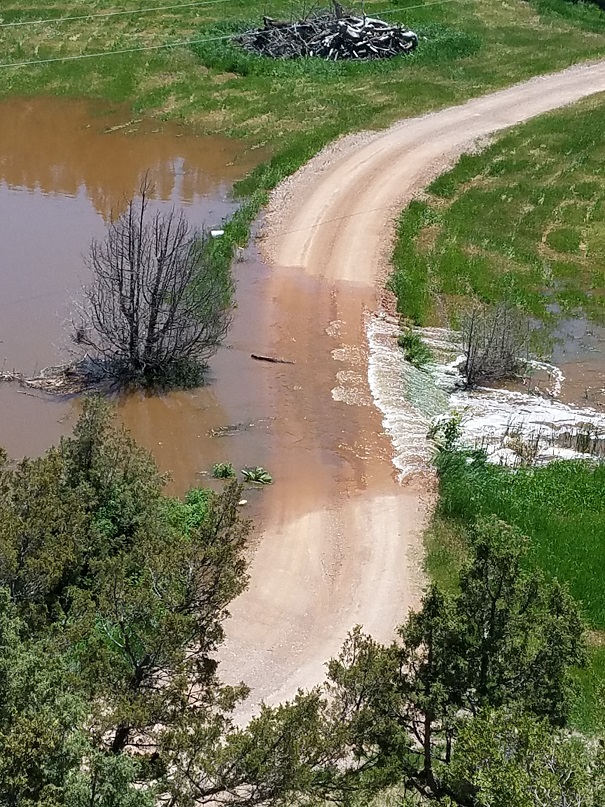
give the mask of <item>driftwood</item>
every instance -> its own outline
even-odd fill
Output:
[[[37,390],[44,393],[59,395],[76,395],[92,389],[99,388],[101,380],[99,376],[92,374],[87,363],[83,362],[67,364],[45,368],[36,376],[28,377],[21,373],[14,371],[0,371],[0,382],[15,383],[24,388]]]
[[[269,363],[286,364],[292,365],[296,363],[291,360],[262,355],[256,354],[251,354],[251,358],[258,361],[271,362]]]
[[[418,37],[414,32],[401,25],[391,25],[378,19],[365,16],[354,16],[346,14],[338,2],[333,2],[333,11],[317,12],[295,24],[264,17],[264,28],[246,32],[234,40],[242,47],[255,53],[273,58],[289,59],[314,56],[327,60],[367,60],[389,58],[412,51],[417,47]]]

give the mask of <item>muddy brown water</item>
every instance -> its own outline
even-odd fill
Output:
[[[558,323],[552,335],[552,350],[549,360],[564,374],[557,400],[577,407],[594,409],[605,413],[605,326],[590,321],[581,315],[575,318],[563,319]],[[554,379],[545,371],[539,370],[532,373],[528,387],[548,395]],[[504,384],[506,388],[524,391],[526,385]]]
[[[560,367],[565,378],[562,388],[562,400],[575,405],[605,411],[605,326],[592,323],[583,317],[563,322],[558,330],[558,341],[553,352],[553,363]]]
[[[215,227],[235,210],[229,188],[261,159],[259,154],[232,140],[197,136],[183,127],[136,119],[124,109],[101,110],[90,103],[49,99],[22,99],[0,103],[0,365],[29,374],[65,359],[68,342],[64,328],[71,302],[87,278],[83,259],[92,238],[101,236],[112,212],[119,212],[137,189],[146,171],[150,173],[159,206],[182,205],[193,224]],[[200,481],[215,461],[231,461],[237,466],[264,463],[267,432],[273,421],[270,383],[251,359],[261,314],[260,294],[267,271],[251,249],[235,267],[238,310],[226,344],[211,361],[209,384],[200,390],[150,397],[136,395],[116,400],[121,419],[154,454],[161,469],[173,475],[172,491],[180,492]],[[0,385],[0,442],[13,457],[39,454],[71,430],[79,409],[79,401],[50,398],[6,384]]]

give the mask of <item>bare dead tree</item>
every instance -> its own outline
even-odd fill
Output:
[[[518,375],[522,366],[529,356],[529,348],[531,333],[529,321],[518,308],[508,303],[503,303],[493,306],[476,306],[464,317],[462,325],[463,348],[465,359],[463,370],[467,386],[475,386],[514,377]]]
[[[90,367],[90,372],[123,386],[139,385],[149,387],[194,386],[201,383],[205,362],[217,349],[229,327],[232,289],[229,274],[212,259],[208,251],[209,235],[191,228],[182,211],[150,212],[150,183],[146,178],[141,185],[139,197],[130,202],[125,212],[109,224],[105,238],[93,241],[87,263],[93,277],[91,285],[84,289],[84,301],[79,312],[79,321],[73,323],[72,340],[86,356],[81,365]]]

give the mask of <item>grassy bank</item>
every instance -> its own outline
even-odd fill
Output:
[[[477,299],[490,303],[509,298],[546,325],[561,317],[585,316],[596,323],[605,320],[605,298],[601,292],[605,284],[602,256],[605,245],[605,193],[602,136],[605,126],[605,99],[600,96],[534,120],[504,135],[480,154],[463,157],[455,168],[432,183],[425,198],[415,202],[401,215],[393,281],[401,313],[420,324],[454,320],[463,301]]]
[[[573,462],[556,462],[544,467],[511,470],[486,463],[481,454],[455,451],[442,454],[438,461],[440,477],[440,499],[437,512],[425,536],[427,573],[446,590],[456,587],[459,571],[467,556],[467,532],[478,517],[494,514],[504,521],[517,527],[528,537],[529,547],[527,562],[552,577],[564,582],[580,605],[591,631],[589,635],[590,662],[587,668],[578,673],[579,695],[572,722],[580,729],[590,731],[602,730],[602,726],[596,723],[596,705],[605,683],[605,569],[602,564],[603,544],[605,537],[605,504],[602,493],[605,482],[605,466]]]
[[[440,471],[440,513],[463,525],[471,525],[478,516],[494,514],[504,521],[517,527],[530,538],[529,562],[551,575],[567,582],[574,597],[582,603],[586,615],[594,629],[605,630],[605,568],[602,563],[603,545],[605,538],[605,465],[590,465],[583,462],[562,461],[535,468],[522,468],[515,471],[485,462],[483,458],[470,461],[462,454],[452,456]]]
[[[145,14],[139,0],[124,0],[117,6],[107,0],[32,0],[25,9],[18,0],[6,0],[1,11],[0,46],[2,63],[80,56],[100,52],[196,41],[188,46],[47,64],[0,69],[0,95],[44,93],[94,96],[133,105],[138,113],[146,112],[184,120],[206,131],[232,134],[266,146],[275,153],[289,148],[313,150],[337,135],[361,128],[383,126],[398,118],[450,104],[605,52],[605,15],[595,7],[558,0],[516,0],[505,4],[497,0],[429,0],[425,5],[414,0],[365,2],[366,10],[409,25],[422,35],[416,56],[369,64],[329,64],[313,60],[286,63],[267,61],[242,54],[229,43],[215,39],[258,21],[263,13],[288,18],[300,5],[281,0],[233,0]],[[133,13],[66,21],[60,18],[110,12],[117,9]],[[40,25],[6,25],[42,19],[50,21]]]

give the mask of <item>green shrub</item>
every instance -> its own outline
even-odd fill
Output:
[[[419,334],[410,329],[400,334],[398,338],[398,346],[403,349],[406,360],[418,369],[423,369],[428,364],[433,361],[433,355],[429,347],[423,340]]]
[[[233,464],[229,463],[216,463],[213,467],[212,472],[212,476],[217,479],[231,479],[236,477],[236,473]]]
[[[205,488],[197,487],[188,491],[184,500],[166,497],[163,501],[168,522],[181,534],[188,536],[195,529],[199,528],[204,522],[207,516],[209,504],[212,496],[212,491]]]
[[[254,467],[246,467],[241,471],[245,481],[264,485],[271,484],[273,480],[271,475],[266,470],[259,466]]]

